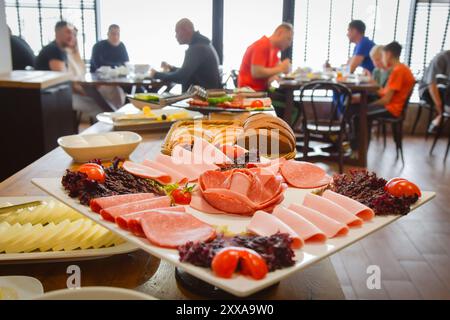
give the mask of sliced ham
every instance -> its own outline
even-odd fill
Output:
[[[195,243],[206,241],[213,239],[216,235],[215,229],[213,227],[190,214],[181,212],[172,212],[168,213],[162,212],[157,212],[146,215],[139,220],[141,224],[146,237],[152,244],[162,247],[169,248],[176,248],[179,246],[191,241]]]
[[[330,200],[353,214],[366,221],[372,220],[375,215],[374,211],[370,208],[355,200],[343,195],[337,193],[330,190],[326,190],[322,196],[325,198]]]
[[[213,214],[224,214],[227,213],[223,211],[215,208],[208,203],[203,197],[200,191],[196,191],[198,192],[193,192],[191,198],[190,207],[204,213]]]
[[[125,161],[123,164],[123,169],[135,176],[148,179],[152,179],[157,181],[163,184],[167,184],[171,182],[172,178],[169,174],[147,166],[129,161]]]
[[[302,205],[296,204],[291,204],[288,208],[312,223],[324,233],[328,238],[332,238],[338,236],[342,236],[348,234],[349,230],[348,226],[345,224],[337,221],[315,210],[309,208]]]
[[[283,163],[280,167],[281,173],[286,181],[292,186],[298,188],[306,188],[304,189],[323,187],[331,182],[331,177],[327,175],[325,171],[321,168],[311,163],[307,162],[291,160]]]
[[[205,200],[211,205],[217,209],[229,213],[243,215],[252,215],[258,209],[258,205],[251,201],[247,196],[228,189],[224,189],[210,188],[201,192]]]
[[[137,193],[133,194],[118,195],[93,199],[90,202],[90,207],[93,212],[99,213],[103,209],[127,203],[143,200],[154,198],[156,196],[152,193]]]
[[[148,210],[124,215],[115,218],[116,224],[121,228],[125,230],[129,230],[131,232],[135,235],[141,237],[145,237],[142,227],[140,223],[140,219],[144,216],[148,214],[152,214],[156,212],[185,212],[186,210],[184,206],[171,206],[173,207],[168,207]]]
[[[214,164],[210,163],[205,163],[201,161],[201,157],[194,157],[194,155],[191,151],[187,150],[180,146],[175,146],[172,152],[172,156],[168,156],[160,154],[156,157],[156,161],[160,162],[169,167],[181,173],[187,177],[191,181],[196,181],[200,175],[209,170],[217,170],[220,168]]]
[[[185,175],[180,171],[172,169],[171,167],[164,164],[164,162],[160,162],[151,160],[144,160],[143,165],[147,166],[156,170],[158,170],[167,174],[171,177],[171,183],[177,183],[181,185],[183,185],[189,181],[188,177]]]
[[[192,153],[194,154],[194,158],[200,158],[202,163],[210,163],[219,165],[226,164],[232,164],[233,162],[231,159],[215,146],[204,139],[200,137],[195,136],[193,137],[194,145],[193,143]]]
[[[277,233],[287,233],[292,237],[293,241],[291,245],[293,249],[297,249],[301,248],[304,244],[303,240],[292,228],[287,225],[277,217],[273,215],[263,211],[257,211],[253,216],[248,226],[247,225],[247,230],[257,235],[262,236],[270,236]]]
[[[300,215],[293,211],[282,206],[278,206],[273,210],[273,215],[278,218],[283,222],[290,227],[301,237],[303,241],[320,242],[326,242],[327,238],[326,234],[322,231],[315,225]]]
[[[304,200],[303,205],[307,207],[315,210],[320,212],[325,215],[337,221],[345,224],[351,227],[362,226],[363,220],[348,211],[342,207],[327,199],[317,195],[310,193],[306,193]]]
[[[163,196],[161,197],[157,197],[145,200],[127,203],[112,207],[107,208],[100,211],[102,218],[108,221],[115,222],[116,217],[127,214],[132,213],[158,208],[167,207],[171,205],[171,198],[167,196]]]

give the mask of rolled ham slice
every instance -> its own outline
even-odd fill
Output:
[[[123,164],[123,169],[135,176],[148,179],[152,179],[157,181],[163,184],[167,184],[171,182],[172,178],[169,174],[147,166],[129,161],[125,161]]]
[[[349,227],[345,224],[337,221],[315,210],[309,208],[302,205],[296,204],[291,204],[288,208],[297,214],[301,216],[313,224],[323,232],[328,238],[332,238],[338,236],[343,236],[349,233]]]
[[[127,214],[132,213],[153,209],[165,207],[169,207],[171,204],[171,198],[167,196],[163,196],[161,197],[157,197],[145,200],[138,201],[107,208],[100,211],[102,218],[108,221],[115,222],[116,217]]]
[[[281,206],[277,206],[273,211],[273,215],[278,218],[287,225],[293,230],[301,237],[303,241],[308,242],[326,242],[327,238],[326,234],[315,225],[300,215],[295,212],[291,210]]]
[[[167,248],[176,248],[179,246],[191,241],[195,243],[206,241],[213,239],[216,235],[215,229],[213,227],[190,214],[181,212],[172,212],[168,213],[162,212],[157,212],[146,215],[140,219],[140,222],[146,237],[151,243],[157,246]]]
[[[337,193],[330,190],[326,190],[322,196],[327,199],[346,209],[346,210],[364,220],[367,221],[372,220],[375,215],[374,211],[370,208],[355,200],[343,195]]]
[[[189,178],[180,171],[175,170],[169,166],[165,165],[164,161],[159,161],[161,162],[150,160],[144,160],[143,165],[147,166],[153,169],[158,170],[167,174],[171,177],[171,183],[177,183],[181,185],[186,184],[189,180]]]
[[[145,237],[144,232],[140,223],[140,219],[144,216],[148,214],[152,214],[156,212],[185,212],[186,210],[184,206],[171,206],[173,207],[168,207],[148,210],[135,213],[128,214],[116,217],[116,224],[121,228],[125,230],[129,230],[131,232],[135,235],[141,237]]]
[[[137,193],[133,194],[118,195],[93,199],[90,202],[90,207],[93,212],[99,213],[103,209],[127,203],[143,200],[154,198],[156,196],[152,193]]]
[[[307,193],[304,198],[303,205],[307,207],[315,210],[337,221],[345,224],[351,227],[362,226],[363,220],[348,211],[342,207],[327,199],[320,196],[315,195],[311,193]]]
[[[292,237],[293,241],[291,245],[293,249],[297,249],[301,248],[304,244],[303,239],[290,227],[274,215],[268,213],[263,211],[257,211],[253,216],[248,226],[247,225],[247,230],[257,235],[262,236],[270,236],[277,233],[287,233]]]
[[[324,186],[331,182],[331,177],[321,168],[314,164],[307,162],[291,160],[283,163],[280,167],[281,173],[286,181],[292,186],[298,188],[306,188],[304,189],[316,188]]]

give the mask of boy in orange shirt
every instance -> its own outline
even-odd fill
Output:
[[[400,117],[401,115],[406,101],[410,95],[415,84],[415,79],[409,68],[404,64],[402,64],[399,60],[401,53],[402,47],[399,43],[394,41],[384,47],[382,54],[383,62],[387,69],[391,69],[391,73],[384,88],[381,88],[378,92],[380,98],[369,105],[368,115],[369,119],[377,117]]]

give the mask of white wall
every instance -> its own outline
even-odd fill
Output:
[[[0,74],[7,73],[12,70],[12,65],[10,45],[10,41],[6,23],[5,4],[4,0],[0,0]]]

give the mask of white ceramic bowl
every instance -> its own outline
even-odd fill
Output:
[[[65,136],[58,139],[58,143],[63,149],[69,155],[77,162],[86,162],[94,159],[111,160],[117,157],[124,158],[128,158],[142,140],[141,136],[133,132],[125,131],[119,131],[115,132],[111,132],[96,134],[75,135]]]
[[[155,298],[149,295],[136,291],[127,289],[112,287],[84,287],[76,289],[65,289],[53,291],[44,294],[36,298],[36,300],[155,300]]]

